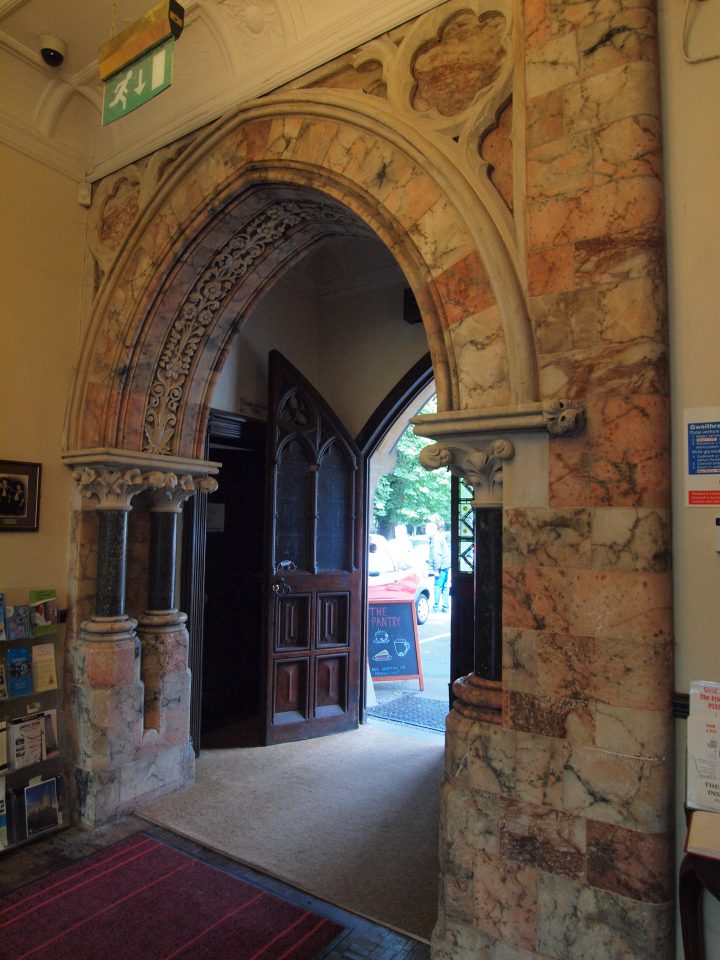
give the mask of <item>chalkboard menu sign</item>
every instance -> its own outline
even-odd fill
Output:
[[[422,691],[424,686],[414,603],[410,601],[382,601],[368,604],[368,657],[371,677],[375,681],[409,679],[418,679]]]

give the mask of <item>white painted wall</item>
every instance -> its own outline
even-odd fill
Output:
[[[352,275],[352,262],[345,263],[341,277],[334,269],[334,261],[328,257],[322,287],[334,291],[324,295],[314,292],[301,262],[276,283],[258,304],[236,335],[213,393],[212,406],[218,409],[264,417],[267,389],[267,353],[273,346],[286,356],[317,389],[340,418],[352,436],[356,435],[379,404],[400,379],[428,349],[422,324],[410,325],[403,320],[403,289],[405,282],[401,274],[373,283],[358,284]],[[356,265],[360,271],[366,263],[360,259]]]
[[[691,679],[720,680],[720,555],[714,549],[714,520],[720,508],[684,506],[684,410],[696,407],[720,406],[720,323],[717,318],[720,295],[720,127],[717,102],[720,95],[720,59],[692,65],[683,59],[682,40],[686,4],[678,0],[660,0],[664,142],[667,217],[672,416],[673,428],[673,545],[676,664],[675,690],[686,693]],[[692,58],[720,54],[720,0],[690,1],[686,51]],[[678,760],[677,789],[678,859],[684,838],[684,777],[685,722],[678,722],[676,731]],[[720,959],[720,906],[713,900],[707,904],[706,929],[708,960]]]

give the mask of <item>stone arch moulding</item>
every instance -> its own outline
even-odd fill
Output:
[[[212,269],[212,257],[267,204],[262,191],[286,187],[285,201],[296,202],[301,194],[351,211],[356,226],[372,229],[394,254],[418,300],[428,338],[438,390],[439,413],[485,409],[525,411],[539,407],[537,368],[529,320],[514,260],[486,206],[463,171],[442,148],[375,98],[356,99],[341,91],[315,90],[269,96],[218,124],[184,153],[138,218],[99,291],[69,411],[66,432],[65,452],[122,449],[187,457],[201,457],[200,421],[242,305],[277,276],[261,256],[249,276],[230,278],[230,288],[206,306],[213,316],[199,325],[188,300],[199,269]],[[143,427],[161,369],[173,379],[173,418],[162,451],[149,448]],[[301,254],[300,246],[283,255],[286,261]],[[471,380],[459,371],[473,369]]]

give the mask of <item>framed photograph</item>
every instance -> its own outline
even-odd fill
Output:
[[[38,530],[41,464],[16,461],[0,460],[0,531],[33,531]]]

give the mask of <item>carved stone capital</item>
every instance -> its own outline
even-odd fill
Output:
[[[446,466],[453,475],[463,478],[472,485],[474,494],[472,504],[476,507],[502,503],[502,470],[504,463],[514,457],[515,449],[513,443],[506,439],[496,439],[483,444],[476,443],[472,444],[453,439],[426,446],[420,453],[420,462],[425,469],[431,470]]]
[[[154,484],[152,477],[157,481],[161,474],[145,474],[139,469],[120,470],[100,465],[92,467],[87,466],[73,471],[72,475],[80,487],[82,496],[90,499],[97,498],[96,510],[105,510],[130,511],[132,498]]]
[[[186,474],[179,477],[171,473],[163,475],[163,483],[154,484],[151,496],[151,510],[155,512],[180,513],[185,501],[195,494],[198,490],[210,493],[217,489],[218,483],[212,476],[196,477]]]
[[[544,401],[542,415],[548,431],[551,436],[559,436],[579,430],[584,424],[584,406],[565,400],[556,399]]]

